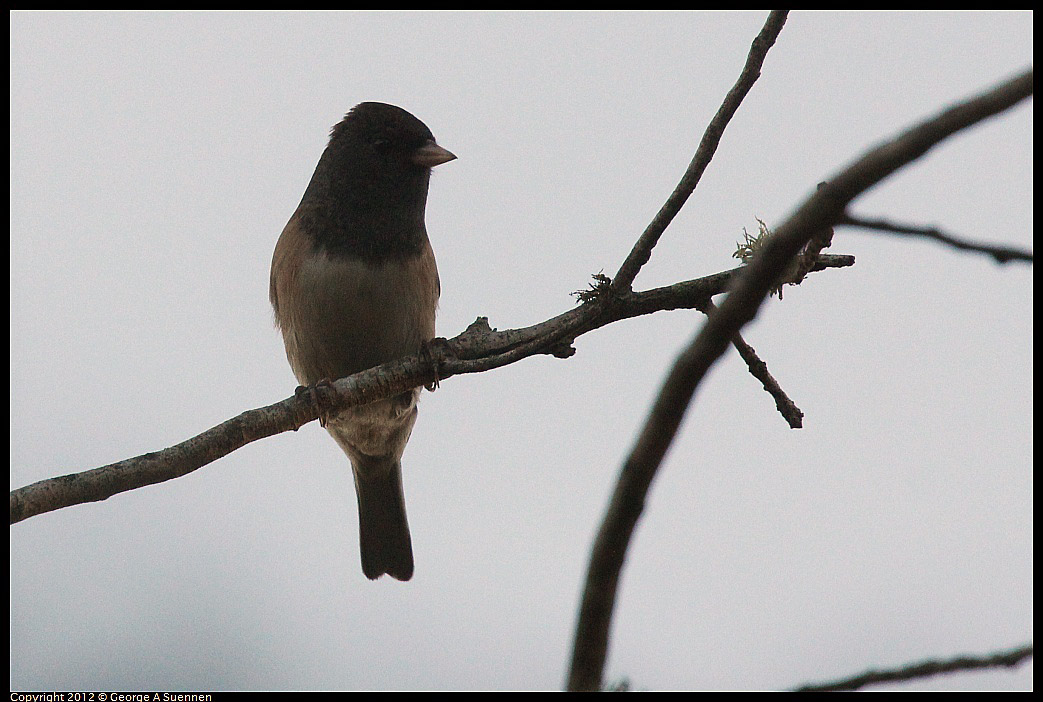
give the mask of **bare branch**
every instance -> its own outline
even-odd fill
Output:
[[[662,234],[693,192],[714,154],[728,123],[760,75],[760,70],[766,55],[775,42],[785,23],[788,11],[776,10],[771,12],[763,28],[753,42],[745,65],[737,81],[727,95],[721,106],[707,127],[695,154],[679,183],[637,241],[612,281],[612,292],[617,295],[629,289],[640,269],[649,259],[652,251]]]
[[[908,225],[878,218],[874,219],[845,215],[837,224],[841,225],[869,229],[907,236],[917,236],[935,240],[961,250],[974,251],[987,254],[993,257],[997,263],[1003,264],[1013,261],[1033,262],[1033,253],[1010,247],[971,242],[946,233],[938,228]]]
[[[568,686],[570,691],[597,690],[601,687],[612,613],[622,567],[634,529],[644,507],[647,492],[701,380],[742,327],[754,318],[769,291],[776,285],[795,257],[815,238],[843,219],[850,201],[953,134],[1005,110],[1033,94],[1033,73],[1031,69],[988,91],[931,117],[863,155],[820,187],[764,242],[734,287],[688,347],[679,356],[664,383],[641,432],[623,466],[592,551],[576,629]]]
[[[794,692],[831,691],[852,691],[870,685],[911,680],[935,676],[941,674],[998,667],[1015,667],[1034,655],[1032,644],[1005,651],[979,656],[964,656],[943,660],[928,660],[894,669],[882,670],[871,670],[859,675],[826,683],[810,684],[794,690]]]
[[[732,341],[740,356],[746,364],[751,374],[761,382],[763,387],[775,400],[777,408],[792,429],[802,428],[803,413],[788,396],[768,370],[766,363],[760,358],[753,347],[745,341],[741,334],[737,334]],[[699,309],[708,315],[717,307],[709,300],[707,305]],[[814,264],[808,266],[809,271]],[[806,270],[801,277],[806,276]]]
[[[335,409],[364,404],[459,374],[480,372],[512,363],[535,354],[570,355],[564,351],[579,336],[607,324],[663,310],[696,309],[712,296],[724,292],[742,269],[738,268],[705,277],[647,291],[625,293],[606,313],[594,303],[582,304],[542,323],[519,329],[493,331],[483,317],[455,338],[445,342],[448,351],[432,350],[437,368],[424,353],[392,362],[314,389],[324,407]],[[91,470],[43,480],[10,492],[10,519],[12,524],[36,515],[77,504],[104,500],[116,494],[183,476],[214,461],[251,442],[286,431],[295,430],[318,417],[319,411],[310,393],[298,394],[266,407],[249,410],[175,446]],[[822,269],[852,266],[855,258],[849,256],[823,256]]]

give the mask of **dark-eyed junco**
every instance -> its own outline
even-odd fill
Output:
[[[456,158],[452,153],[437,145],[430,130],[409,112],[391,105],[367,101],[354,107],[335,127],[297,210],[286,225],[275,248],[270,278],[270,297],[291,368],[302,386],[340,378],[416,352],[435,335],[435,315],[440,289],[435,260],[426,232],[425,211],[431,168]],[[399,580],[411,579],[414,565],[402,485],[401,458],[417,416],[418,388],[392,398],[348,410],[327,419],[326,428],[351,461],[358,500],[361,560],[364,574],[373,580],[386,573]]]

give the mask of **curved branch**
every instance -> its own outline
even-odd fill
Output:
[[[600,689],[619,577],[629,544],[652,481],[701,380],[745,324],[753,320],[765,298],[794,259],[814,237],[843,220],[848,203],[949,136],[1003,111],[1032,95],[1034,74],[1031,69],[980,95],[941,112],[871,150],[819,187],[763,244],[733,288],[673,366],[625,463],[594,543],[576,629],[568,686],[571,691]]]

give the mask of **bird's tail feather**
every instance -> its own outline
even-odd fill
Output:
[[[386,573],[397,580],[406,581],[412,577],[414,566],[410,534],[406,514],[400,461],[390,456],[377,457],[357,456],[358,465],[353,466],[358,500],[361,562],[364,574],[371,579],[375,579]]]

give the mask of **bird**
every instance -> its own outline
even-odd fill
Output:
[[[434,335],[440,284],[435,258],[426,230],[425,213],[432,168],[457,158],[453,153],[438,145],[428,126],[404,109],[386,103],[364,102],[353,107],[333,129],[300,203],[281,232],[273,254],[269,292],[276,325],[282,335],[289,364],[301,387],[314,387],[423,350]],[[357,495],[361,565],[364,575],[373,581],[385,574],[404,582],[413,576],[414,562],[402,483],[402,456],[416,419],[420,387],[396,396],[325,416],[325,428],[350,460]]]

